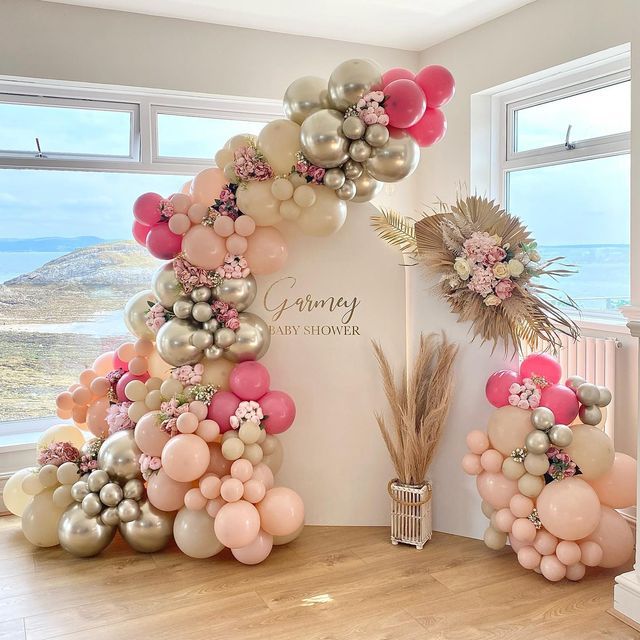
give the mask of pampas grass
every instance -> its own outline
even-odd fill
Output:
[[[397,381],[380,344],[371,341],[381,373],[384,390],[391,413],[391,426],[381,414],[376,412],[375,417],[400,482],[406,484],[420,484],[424,482],[429,467],[434,457],[448,413],[453,389],[452,378],[452,368],[457,352],[457,347],[448,341],[445,334],[431,333],[425,336],[421,334],[418,352],[411,372],[403,371],[401,379]]]

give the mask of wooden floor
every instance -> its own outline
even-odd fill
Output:
[[[60,549],[34,549],[22,537],[17,518],[0,518],[0,638],[38,640],[53,638],[92,640],[190,640],[195,639],[234,640],[381,640],[438,639],[447,640],[540,639],[579,640],[606,638],[620,640],[640,637],[637,633],[605,612],[612,604],[613,576],[620,571],[599,571],[583,582],[551,584],[539,576],[521,569],[511,551],[491,552],[479,541],[437,533],[422,551],[390,545],[386,528],[307,527],[300,538],[286,547],[278,547],[263,565],[244,567],[225,554],[209,560],[192,560],[173,547],[157,555],[136,554],[118,539],[101,556],[88,560],[74,559]]]

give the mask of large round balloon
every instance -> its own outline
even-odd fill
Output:
[[[356,104],[366,93],[376,89],[382,89],[382,71],[375,62],[365,59],[351,59],[341,63],[335,68],[330,77],[328,83],[329,98],[332,105],[337,109],[344,111],[349,107]]]
[[[162,468],[151,475],[147,483],[147,496],[149,501],[157,508],[163,511],[175,511],[181,508],[184,503],[184,497],[192,486],[190,482],[177,482],[168,476]]]
[[[213,295],[216,299],[233,305],[238,312],[243,311],[252,304],[257,294],[257,286],[256,281],[253,275],[250,275],[245,278],[226,278],[218,285],[213,290]]]
[[[108,546],[115,536],[116,527],[104,524],[99,517],[86,515],[80,503],[73,503],[62,515],[58,524],[58,535],[60,545],[68,552],[77,557],[89,557],[97,555]]]
[[[572,427],[573,437],[570,445],[563,449],[578,466],[585,480],[593,480],[602,476],[610,470],[614,462],[615,454],[612,440],[602,431],[598,427],[590,425],[577,425]]]
[[[143,453],[152,456],[160,456],[165,445],[170,440],[170,435],[160,427],[159,411],[150,411],[142,416],[138,421],[134,430],[134,438],[137,445]]]
[[[315,202],[309,207],[303,209],[297,221],[300,230],[307,235],[314,236],[327,236],[332,234],[339,230],[345,222],[347,213],[347,205],[345,201],[339,199],[336,195],[335,191],[323,185],[317,185],[313,187],[316,197]]]
[[[312,164],[325,168],[338,167],[349,158],[349,152],[350,140],[342,133],[343,113],[334,109],[322,109],[309,116],[302,124],[300,135],[301,146],[304,155]]]
[[[202,171],[194,177],[191,186],[191,196],[194,202],[203,204],[209,206],[218,198],[226,182],[223,171],[218,168],[210,168]]]
[[[601,503],[615,509],[627,508],[636,504],[636,475],[637,465],[635,459],[623,453],[616,452],[612,467],[605,473],[596,479],[588,481],[595,491]]]
[[[210,455],[207,443],[197,435],[191,434],[179,434],[169,440],[162,450],[162,467],[169,477],[178,482],[190,482],[197,479],[206,472],[210,461]]]
[[[183,238],[182,246],[186,260],[196,266],[205,269],[213,270],[222,265],[227,251],[224,238],[215,233],[211,227],[200,225],[195,225],[189,229]]]
[[[176,544],[185,555],[194,558],[207,558],[215,555],[224,549],[224,545],[217,539],[214,529],[214,519],[204,510],[190,510],[183,506],[176,516],[173,526],[173,533]]]
[[[518,493],[518,485],[516,481],[505,477],[503,473],[493,473],[484,471],[477,476],[476,481],[478,492],[483,500],[489,504],[495,509],[500,509],[508,507],[512,497]]]
[[[356,189],[356,193],[351,201],[355,203],[359,203],[371,201],[373,199],[382,191],[384,184],[372,177],[370,173],[365,168],[360,175],[353,179]]]
[[[154,272],[152,280],[152,291],[157,299],[165,308],[170,309],[176,301],[183,293],[182,287],[176,277],[172,262],[167,262]]]
[[[306,118],[317,111],[328,108],[329,104],[328,100],[327,81],[321,78],[314,76],[304,76],[293,81],[286,90],[283,101],[284,110],[287,117],[294,122],[301,125]]]
[[[224,358],[235,363],[259,359],[263,357],[269,348],[271,337],[268,325],[257,315],[247,312],[243,312],[239,314],[240,327],[236,332],[236,341],[229,348],[224,351]]]
[[[173,527],[173,515],[155,508],[147,499],[139,501],[140,513],[135,520],[118,524],[120,533],[127,543],[136,551],[146,553],[154,553],[160,551],[167,545],[171,538]]]
[[[3,489],[2,498],[6,509],[14,515],[21,517],[26,507],[32,498],[32,496],[24,492],[22,488],[22,482],[24,478],[33,474],[36,470],[33,468],[28,467],[15,472],[7,481]]]
[[[155,336],[154,332],[146,325],[146,315],[150,308],[148,303],[155,304],[157,300],[151,290],[146,290],[138,293],[128,300],[124,309],[124,320],[128,330],[137,337],[143,339],[153,340]]]
[[[530,420],[531,412],[526,410],[511,406],[505,406],[495,410],[490,417],[487,431],[492,447],[497,450],[505,456],[509,456],[515,449],[523,447],[527,434],[533,430]]]
[[[256,275],[267,275],[279,270],[283,267],[286,262],[288,255],[287,247],[284,239],[281,233],[276,229],[272,227],[258,227],[250,238],[249,245],[244,255],[252,272]]]
[[[270,180],[249,182],[238,189],[236,193],[236,202],[239,209],[245,214],[251,217],[257,226],[270,226],[276,224],[282,220],[279,210],[281,201],[274,197],[271,190],[273,179]],[[294,125],[294,123],[288,123]]]
[[[125,482],[132,479],[142,477],[138,463],[141,453],[135,442],[134,433],[132,430],[122,430],[113,434],[106,439],[100,448],[97,459],[99,468],[107,472],[112,480],[120,482]]]
[[[199,326],[190,321],[177,318],[173,318],[161,326],[156,337],[156,348],[161,358],[168,363],[176,367],[197,363],[202,357],[202,351],[191,343],[191,338]]]
[[[66,424],[62,424],[47,428],[40,436],[36,444],[38,450],[43,449],[54,442],[68,442],[79,449],[85,443],[85,437],[82,431],[77,426]]]
[[[24,535],[31,544],[41,547],[50,547],[59,544],[58,531],[58,523],[66,507],[57,505],[53,500],[53,494],[56,487],[46,488],[34,497],[27,505],[22,514],[21,524]]]
[[[260,530],[260,516],[255,506],[244,500],[228,503],[223,506],[215,517],[214,526],[215,535],[221,543],[230,548],[242,548],[254,541]]]
[[[262,528],[271,535],[282,536],[292,534],[304,523],[304,504],[300,496],[294,491],[286,487],[275,487],[266,492],[264,499],[257,505],[260,516]]]
[[[232,549],[233,556],[239,561],[244,564],[253,565],[260,563],[268,557],[274,544],[274,540],[272,535],[262,530],[261,529],[253,542],[246,546],[241,548]]]
[[[285,119],[277,119],[264,126],[258,136],[258,146],[276,175],[287,175],[296,162],[296,155],[300,149],[300,125]]]
[[[417,168],[420,158],[420,151],[417,143],[406,133],[402,131],[395,131],[384,146],[376,149],[375,153],[365,163],[367,170],[372,177],[383,182],[395,182],[403,179],[410,175]]]
[[[606,506],[602,506],[597,527],[588,535],[587,540],[595,542],[602,548],[603,554],[602,558],[598,565],[607,568],[615,568],[630,560],[633,554],[635,539],[632,531],[628,523],[617,511]]]

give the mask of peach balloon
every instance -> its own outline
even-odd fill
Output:
[[[470,475],[477,475],[483,472],[483,468],[481,462],[481,458],[479,455],[472,453],[468,453],[463,456],[461,465],[463,470]]]
[[[254,467],[253,478],[262,482],[268,490],[274,487],[274,475],[270,468],[265,464],[261,462]]]
[[[192,183],[192,180],[189,180],[184,183],[183,184],[181,188],[181,193],[189,195]]]
[[[88,409],[87,405],[76,405],[72,410],[72,417],[77,426],[81,428],[86,427],[86,421]]]
[[[238,479],[240,481],[244,483],[251,479],[253,472],[253,466],[248,460],[240,459],[233,462],[230,470],[232,478]]]
[[[209,206],[220,194],[227,181],[222,170],[218,168],[208,168],[198,173],[193,179],[190,188],[190,195],[194,203],[200,203]]]
[[[182,235],[186,233],[191,226],[191,222],[188,216],[184,214],[174,214],[169,220],[168,224],[169,230],[173,233],[178,235]]]
[[[88,405],[92,398],[92,394],[88,387],[82,385],[75,389],[72,394],[71,393],[73,402],[77,405]]]
[[[480,430],[473,430],[466,435],[466,443],[471,453],[480,455],[489,449],[490,445],[488,437],[486,433]]]
[[[222,453],[220,444],[213,442],[208,445],[210,454],[210,460],[207,471],[213,473],[219,477],[222,477],[230,472],[231,462],[225,459]]]
[[[186,412],[180,415],[179,415],[176,421],[177,430],[185,434],[192,434],[197,430],[199,422],[195,414],[190,412]]]
[[[233,548],[231,551],[234,557],[243,564],[252,565],[258,564],[268,557],[273,547],[273,536],[261,529],[256,538],[247,546],[240,548]]]
[[[492,526],[500,531],[507,533],[511,531],[516,518],[509,508],[503,508],[493,513],[492,516]],[[519,538],[521,536],[515,536]]]
[[[229,390],[229,378],[231,371],[236,365],[223,357],[215,360],[203,360],[204,371],[202,375],[202,384],[218,386],[222,390]]]
[[[284,239],[282,235],[277,229],[270,227],[257,228],[250,240],[245,256],[254,275],[268,275],[281,269],[286,262],[288,255],[287,247]]]
[[[201,492],[208,500],[212,500],[218,497],[220,494],[221,480],[214,474],[207,474],[199,479],[199,487]]]
[[[114,369],[114,364],[113,360],[114,352],[110,351],[102,354],[93,362],[92,368],[98,376],[103,376],[105,375]]]
[[[170,377],[173,366],[165,362],[160,356],[155,347],[154,350],[148,357],[147,361],[148,371],[151,377],[164,380]]]
[[[214,231],[220,236],[224,238],[231,236],[234,232],[234,222],[232,218],[228,216],[220,216],[215,219],[213,226]]]
[[[533,545],[536,550],[543,555],[550,555],[554,553],[558,543],[558,539],[554,535],[543,529],[537,531],[537,533]]]
[[[602,504],[617,509],[629,507],[636,504],[636,459],[616,451],[612,467],[597,479],[588,480]]]
[[[628,522],[616,511],[606,506],[602,506],[599,523],[593,532],[586,539],[597,543],[602,549],[604,555],[598,564],[602,567],[609,568],[619,567],[631,559],[634,549],[635,538]]]
[[[248,246],[248,242],[246,238],[240,235],[234,233],[226,239],[225,245],[228,252],[233,255],[243,255],[246,251]]]
[[[173,206],[175,214],[185,214],[188,210],[192,203],[191,197],[187,194],[181,193],[175,193],[170,196],[169,200]]]
[[[140,376],[147,372],[148,363],[147,362],[147,358],[141,356],[135,355],[129,362],[129,372],[134,375]]]
[[[107,378],[100,376],[95,378],[91,383],[90,388],[92,394],[99,397],[106,396],[111,388],[111,384]]]
[[[116,351],[117,356],[123,361],[127,363],[131,360],[136,356],[134,343],[130,342],[126,342],[121,344]]]
[[[559,560],[564,564],[568,566],[573,565],[579,562],[581,558],[581,550],[579,546],[576,542],[565,540],[561,540],[556,547],[555,553]]]
[[[302,500],[296,492],[286,487],[275,487],[267,491],[262,501],[257,505],[263,529],[272,535],[282,536],[291,534],[304,522],[304,505]]]
[[[101,437],[106,437],[108,434],[108,425],[106,421],[107,413],[110,405],[107,398],[101,398],[90,405],[87,411],[86,422],[88,429],[94,436]]]
[[[577,540],[587,536],[596,529],[600,518],[600,503],[596,494],[592,487],[579,477],[567,477],[561,481],[555,480],[545,486],[537,499],[536,507],[543,526],[553,535],[566,540]]]
[[[192,488],[187,491],[184,497],[184,504],[187,509],[195,511],[196,510],[201,510],[205,508],[208,500],[201,492],[199,488]]]
[[[199,422],[198,426],[196,430],[196,434],[204,440],[209,443],[213,442],[219,435],[220,431],[218,423],[212,420],[207,419]]]
[[[91,369],[86,369],[80,373],[79,378],[79,382],[83,385],[89,387],[91,383],[96,377],[96,372]]]
[[[206,420],[208,413],[208,408],[206,404],[201,401],[196,400],[189,403],[189,413],[194,414],[199,421]]]
[[[162,468],[157,473],[153,473],[150,477],[147,483],[147,496],[150,503],[160,510],[169,512],[179,510],[184,504],[184,498],[186,494],[192,487],[191,483],[187,482],[177,482],[170,478]]]
[[[210,463],[210,452],[206,442],[194,434],[180,434],[170,439],[165,445],[162,451],[162,467],[169,477],[178,482],[189,482],[197,479],[206,472]]]
[[[190,220],[193,224],[199,224],[204,218],[208,213],[208,207],[206,204],[196,203],[189,208],[188,212],[188,216]]]
[[[170,439],[169,434],[160,428],[159,411],[152,411],[143,415],[138,421],[134,430],[134,437],[136,444],[143,453],[152,456],[161,456],[164,447]]]
[[[566,579],[573,581],[577,581],[581,580],[584,576],[586,572],[586,568],[584,564],[578,562],[578,563],[568,566],[566,570]]]
[[[245,547],[253,542],[260,532],[260,515],[255,506],[244,500],[240,500],[222,506],[215,517],[214,524],[214,529],[216,536],[224,545],[233,549]]]
[[[476,483],[478,491],[483,500],[484,500],[496,509],[507,507],[511,499],[518,491],[517,482],[507,478],[501,473],[491,473],[486,471],[477,476]]]
[[[67,391],[59,393],[56,399],[56,406],[60,409],[69,411],[73,409],[74,403],[73,397],[71,393]]]
[[[539,567],[542,557],[540,553],[535,550],[532,546],[524,546],[517,551],[518,561],[522,567],[529,570],[533,570]]]
[[[187,232],[183,238],[183,251],[187,261],[198,267],[211,270],[215,269],[223,264],[226,253],[226,249],[224,239],[214,232],[211,227],[200,225],[195,225]]]
[[[548,580],[554,582],[562,580],[566,574],[566,566],[554,555],[547,555],[542,557],[540,564],[540,569],[543,576]]]
[[[254,232],[256,228],[256,224],[254,220],[249,216],[244,215],[239,217],[235,220],[234,227],[235,233],[241,236],[246,237],[251,236]]]
[[[263,482],[257,479],[253,478],[244,483],[244,493],[243,495],[244,499],[254,504],[260,502],[264,497],[267,490]]]
[[[218,513],[223,506],[227,503],[219,496],[214,499],[212,499],[207,502],[206,509],[207,513],[214,519]]]
[[[530,420],[530,411],[511,406],[505,406],[497,409],[491,414],[487,430],[490,443],[494,449],[496,449],[505,456],[509,456],[514,449],[522,447],[528,433],[532,431],[532,426]]]
[[[242,482],[235,478],[229,478],[222,483],[220,489],[220,496],[227,502],[235,502],[241,499],[244,491],[244,486]]]
[[[481,455],[480,461],[482,466],[484,470],[494,473],[498,473],[501,471],[503,460],[503,456],[497,450],[493,449],[489,449]]]
[[[537,532],[535,525],[531,521],[526,518],[518,518],[513,523],[511,531],[515,537],[522,541],[530,544],[534,542]]]
[[[513,496],[510,501],[509,507],[514,516],[521,518],[527,517],[533,511],[534,505],[533,500],[519,493]]]
[[[571,444],[563,449],[578,466],[585,481],[598,478],[608,472],[612,467],[615,457],[615,452],[612,440],[598,427],[590,425],[579,425],[572,427],[573,437]]]
[[[596,542],[590,540],[586,540],[578,543],[581,551],[581,562],[585,565],[591,567],[598,566],[602,560],[604,554],[601,546]]]

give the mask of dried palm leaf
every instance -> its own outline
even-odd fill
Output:
[[[371,224],[381,238],[391,245],[398,248],[404,254],[412,255],[416,253],[417,249],[414,225],[413,221],[393,210],[382,208],[381,215],[371,217]]]

